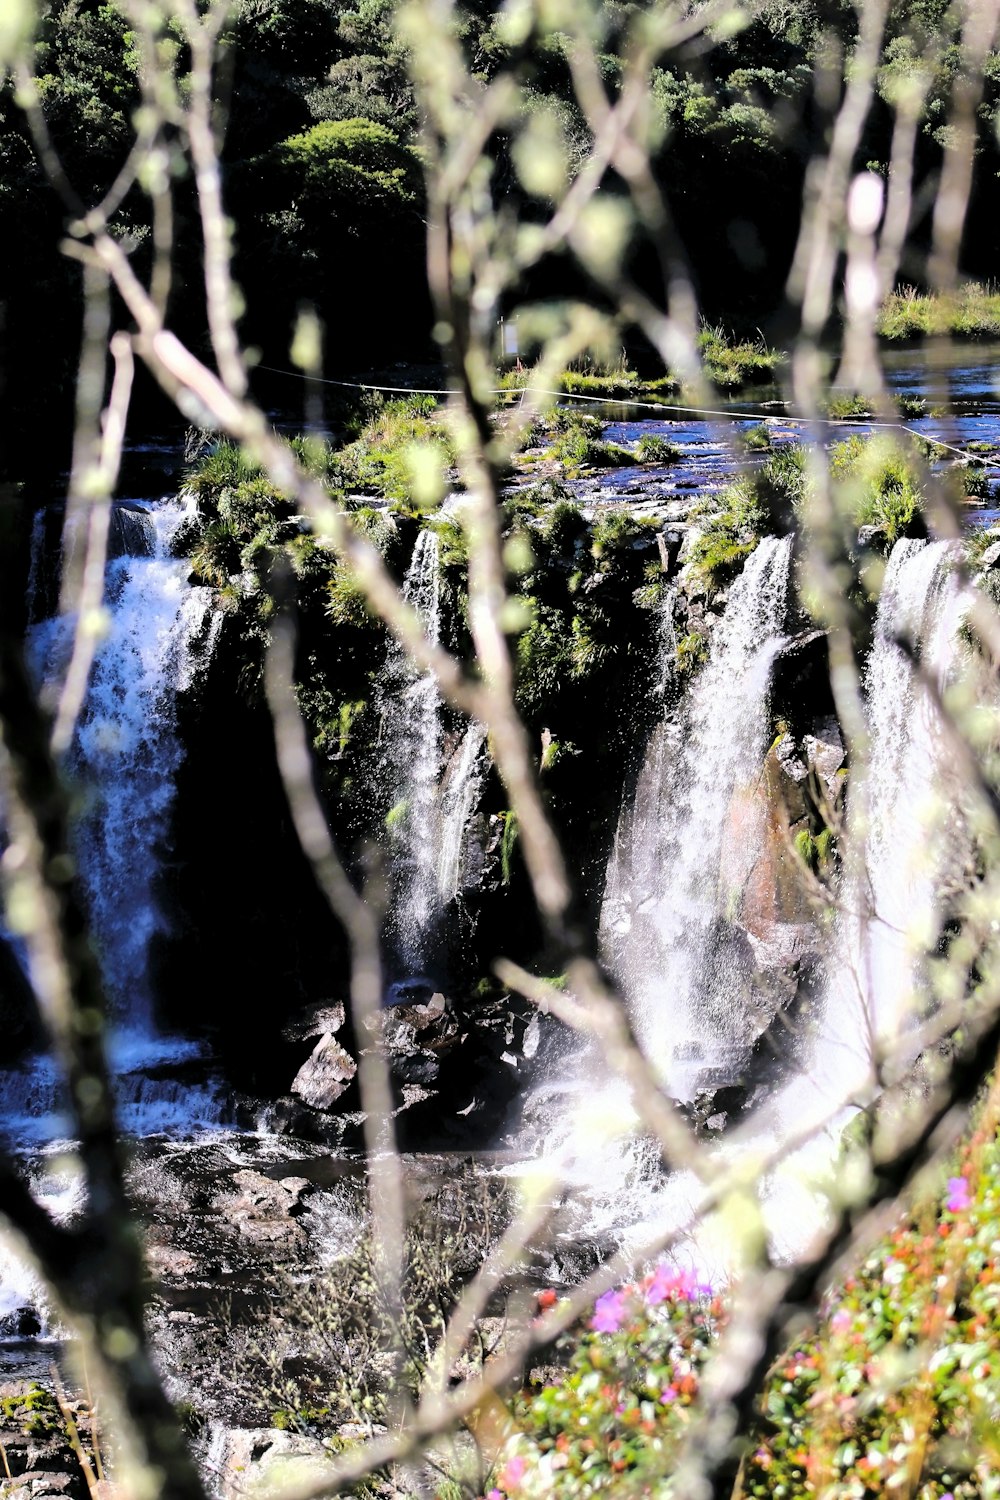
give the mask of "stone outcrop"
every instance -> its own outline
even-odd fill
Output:
[[[357,1072],[357,1064],[331,1033],[324,1033],[308,1059],[299,1070],[291,1085],[291,1092],[314,1109],[330,1109],[348,1091]]]
[[[262,1500],[292,1486],[317,1484],[325,1478],[333,1464],[333,1454],[320,1440],[279,1428],[218,1428],[210,1438],[206,1459],[212,1473],[213,1487],[219,1500]]]
[[[732,800],[721,853],[720,882],[732,923],[745,934],[750,946],[750,968],[759,981],[749,986],[743,1000],[751,1025],[760,1033],[770,1025],[778,1011],[793,1002],[821,951],[821,931],[817,920],[824,898],[819,877],[830,872],[829,834],[816,840],[839,809],[845,751],[835,722],[820,723],[799,741],[784,732],[771,747],[755,783],[737,789]]]

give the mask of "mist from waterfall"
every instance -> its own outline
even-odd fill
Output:
[[[707,1064],[724,1064],[730,1051],[743,1045],[733,968],[741,962],[727,939],[720,867],[724,834],[733,796],[759,772],[768,722],[768,690],[773,661],[783,641],[793,538],[763,538],[731,589],[724,616],[716,625],[709,660],[695,681],[680,714],[658,726],[652,738],[631,803],[623,810],[608,874],[600,927],[609,960],[629,1003],[637,1033],[673,1094],[688,1094]]]

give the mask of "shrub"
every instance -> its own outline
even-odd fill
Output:
[[[962,467],[961,476],[964,496],[970,500],[985,501],[991,499],[993,488],[984,470],[976,464],[968,464]]]
[[[745,446],[751,452],[763,452],[770,451],[772,446],[771,435],[771,429],[767,423],[761,423],[744,430],[742,435]]]
[[[763,340],[734,342],[729,334],[720,326],[713,327],[705,325],[699,334],[698,345],[707,378],[720,389],[733,390],[754,382],[765,383],[772,380],[780,356],[777,351],[767,347]]]
[[[240,446],[227,440],[223,440],[214,444],[186,471],[183,482],[183,488],[201,499],[217,500],[222,491],[260,477],[262,471],[259,465],[249,458]]]
[[[710,594],[716,592],[733,578],[741,569],[767,528],[767,517],[754,480],[747,476],[741,476],[723,490],[714,502],[715,508],[709,511],[701,530],[692,542],[687,555],[687,566]]]
[[[954,294],[922,293],[912,285],[903,287],[891,293],[881,308],[876,325],[879,336],[889,341],[901,341],[948,335],[962,339],[995,338],[1000,335],[1000,291],[992,284],[967,282]]]
[[[751,1429],[741,1435],[747,1451],[734,1492],[736,1500],[813,1495],[839,1500],[909,1495],[924,1500],[980,1500],[997,1492],[996,1412],[1000,1407],[1000,1269],[995,1252],[1000,1210],[999,1108],[995,1084],[975,1130],[933,1195],[917,1203],[828,1297],[816,1326],[780,1354],[766,1380]],[[680,1444],[691,1428],[704,1369],[727,1319],[727,1304],[688,1272],[662,1263],[639,1282],[604,1293],[587,1322],[564,1334],[556,1347],[560,1366],[522,1392],[512,1411],[518,1432],[508,1443],[491,1481],[506,1495],[566,1500],[595,1495],[667,1495]],[[556,1293],[546,1290],[538,1298],[542,1310],[556,1304]],[[821,861],[829,855],[817,839],[811,853]]]
[[[559,500],[544,517],[541,528],[543,536],[554,552],[568,551],[587,530],[587,524],[579,508],[567,500]]]
[[[649,435],[641,438],[636,446],[635,455],[640,464],[670,464],[675,462],[681,457],[680,452],[675,446],[665,439],[656,435]]]
[[[591,554],[605,566],[611,563],[616,555],[632,548],[634,542],[649,537],[659,529],[660,522],[654,518],[637,516],[629,510],[623,509],[606,509],[600,512],[595,519],[591,535]]]
[[[454,455],[450,437],[434,397],[414,396],[396,401],[371,403],[368,417],[355,440],[337,453],[332,471],[339,486],[360,492],[419,506],[438,496],[424,493],[421,481],[427,477],[424,471],[437,470],[438,483],[431,488],[442,488],[444,474],[453,465]]]
[[[922,491],[916,467],[914,452],[892,436],[878,434],[872,437],[855,436],[832,447],[830,462],[839,502],[855,528],[871,524],[881,529],[889,547],[909,530],[922,504]]]
[[[609,1292],[599,1299],[587,1325],[559,1341],[567,1363],[565,1371],[535,1391],[527,1390],[514,1409],[520,1434],[507,1449],[495,1481],[503,1491],[534,1500],[553,1494],[572,1498],[616,1491],[639,1494],[669,1470],[669,1458],[688,1424],[704,1364],[715,1341],[722,1304],[690,1274],[662,1264],[637,1284]],[[539,1298],[543,1308],[556,1300],[550,1291]]]
[[[611,468],[631,466],[636,463],[636,457],[630,450],[619,445],[608,443],[592,435],[593,429],[580,421],[575,421],[555,439],[547,455],[564,465],[570,477],[587,468]]]
[[[709,644],[707,638],[701,633],[691,632],[677,642],[675,653],[677,671],[682,675],[690,675],[707,660],[709,653]]]

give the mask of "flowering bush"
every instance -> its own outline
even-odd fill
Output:
[[[599,1298],[586,1327],[561,1341],[568,1365],[559,1378],[523,1395],[514,1412],[520,1431],[496,1477],[490,1500],[500,1497],[587,1496],[603,1492],[632,1493],[669,1469],[670,1456],[689,1419],[691,1406],[697,1396],[701,1369],[712,1347],[721,1316],[720,1300],[690,1273],[662,1264],[637,1284],[609,1291]],[[553,1294],[541,1294],[540,1305],[551,1305]]]
[[[849,1280],[829,1298],[817,1328],[781,1356],[764,1386],[737,1494],[787,1500],[812,1495],[828,1500],[904,1497],[908,1500],[1000,1500],[1000,1096],[994,1094],[938,1201],[923,1202],[870,1253]],[[676,1447],[690,1422],[702,1372],[726,1313],[721,1299],[691,1275],[662,1263],[639,1283],[610,1290],[598,1299],[586,1324],[562,1338],[560,1350],[565,1366],[542,1387],[524,1392],[513,1413],[519,1431],[504,1453],[486,1500],[539,1500],[544,1497],[667,1495]],[[541,1308],[554,1305],[554,1291],[539,1296]]]
[[[961,1155],[959,1173],[949,1178],[941,1203],[924,1204],[880,1243],[830,1302],[818,1331],[795,1346],[775,1367],[763,1396],[761,1420],[745,1470],[744,1493],[753,1496],[813,1494],[834,1497],[903,1496],[923,1500],[993,1500],[1000,1495],[1000,1155],[995,1111],[989,1109]]]

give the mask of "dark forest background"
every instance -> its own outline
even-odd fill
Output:
[[[393,17],[395,0],[240,0],[235,9],[217,87],[227,206],[235,224],[236,272],[247,303],[241,331],[264,365],[287,367],[291,327],[299,306],[315,305],[326,329],[325,366],[330,375],[434,357],[424,265],[424,210],[416,107]],[[824,145],[823,74],[840,84],[842,55],[852,40],[858,17],[845,0],[792,0],[762,5],[753,24],[718,46],[671,55],[652,75],[651,88],[662,140],[654,162],[686,250],[705,315],[740,336],[759,330],[781,342],[783,292],[798,229],[806,164]],[[60,251],[67,213],[41,171],[9,79],[0,92],[0,393],[8,477],[25,480],[66,462],[71,382],[80,349],[80,268]],[[84,203],[99,200],[128,156],[138,104],[140,59],[123,13],[99,0],[64,0],[46,7],[36,39],[38,75],[50,134]],[[934,47],[935,70],[916,163],[918,220],[921,184],[934,184],[958,51],[947,46],[950,16],[945,0],[903,0],[895,6],[879,84],[881,104],[869,126],[862,156],[875,171],[887,172],[893,90]],[[994,123],[1000,70],[992,63],[980,112],[979,160],[963,255],[963,271],[983,278],[995,267],[1000,229],[1000,160]],[[208,354],[193,182],[176,180],[177,255],[168,321],[200,354]],[[556,33],[518,62],[529,78],[529,100],[556,106],[579,162],[590,144],[574,101],[564,49]],[[466,46],[484,80],[511,58],[493,6],[473,0],[463,10]],[[136,185],[115,216],[115,229],[143,275],[153,253],[148,196]],[[605,6],[602,63],[611,94],[621,65],[612,50],[635,4]],[[493,142],[499,198],[524,197],[500,137]],[[555,263],[528,295],[571,292],[572,271]],[[916,223],[905,275],[920,285],[928,225]],[[258,393],[271,408],[289,398],[289,386],[261,372]],[[163,419],[151,389],[140,391],[139,420]],[[635,272],[650,285],[657,276],[652,253],[639,251]],[[178,39],[176,65],[184,73],[183,45]],[[530,217],[531,200],[516,205]]]

